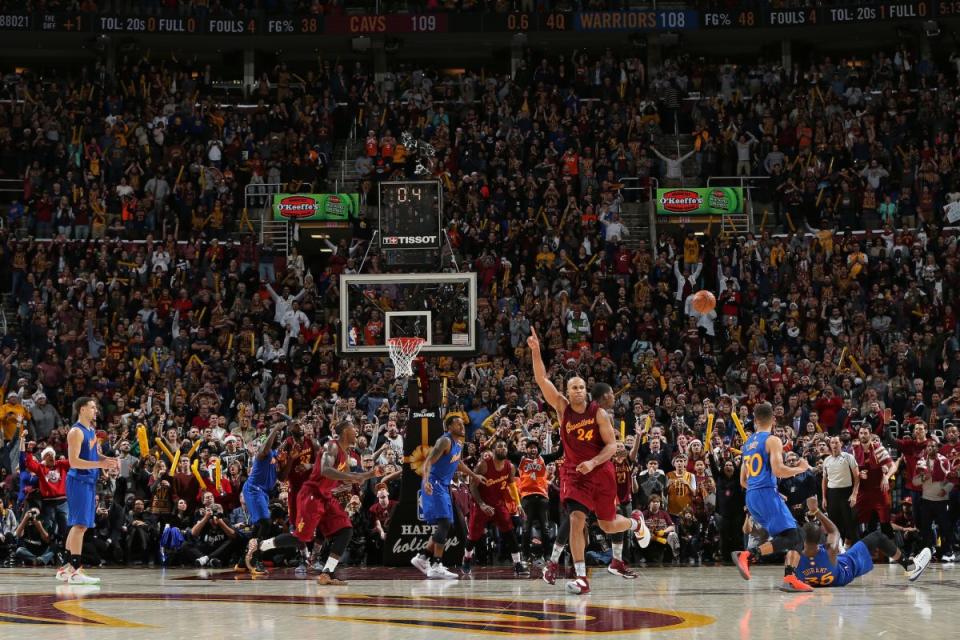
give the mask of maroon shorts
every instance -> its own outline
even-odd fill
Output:
[[[616,479],[613,464],[608,461],[586,475],[579,473],[574,465],[563,465],[560,470],[560,485],[561,503],[572,501],[579,503],[593,512],[599,520],[608,521],[616,518],[619,504]]]
[[[499,531],[503,533],[511,531],[514,527],[510,514],[505,504],[497,505],[489,505],[494,507],[494,514],[490,515],[486,514],[474,503],[471,507],[468,526],[468,540],[475,542],[483,538],[488,524],[492,520]]]
[[[880,523],[890,523],[891,519],[891,511],[888,496],[882,492],[876,491],[862,491],[858,493],[855,509],[859,524],[869,524],[873,519],[874,515],[876,515]]]
[[[299,490],[297,498],[297,519],[295,525],[295,536],[304,543],[309,543],[314,539],[318,528],[323,538],[328,538],[339,531],[352,526],[351,520],[341,505],[338,499],[330,494],[319,491],[313,486],[306,484]]]

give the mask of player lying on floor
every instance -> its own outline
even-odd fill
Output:
[[[868,573],[873,569],[872,554],[878,549],[902,566],[910,582],[918,579],[932,558],[931,550],[926,548],[916,555],[912,564],[895,542],[880,531],[875,530],[842,554],[839,549],[840,535],[837,526],[819,509],[817,496],[813,496],[807,499],[808,516],[816,519],[803,525],[804,544],[796,574],[802,581],[814,587],[838,587],[847,585],[855,579]],[[820,544],[825,532],[827,544]]]

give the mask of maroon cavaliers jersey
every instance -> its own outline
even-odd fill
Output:
[[[311,475],[310,471],[297,473],[296,469],[298,465],[312,464],[317,456],[317,452],[314,448],[312,438],[303,437],[298,444],[291,435],[285,442],[285,450],[288,451],[294,446],[298,446],[300,449],[298,460],[294,462],[289,473],[288,480],[292,486],[300,486],[309,479]]]
[[[507,459],[503,463],[501,470],[496,469],[494,460],[487,460],[485,463],[485,470],[483,476],[485,480],[483,484],[478,487],[479,493],[484,503],[490,506],[495,507],[506,504],[510,499],[508,488],[513,465]]]
[[[565,465],[575,467],[581,463],[594,458],[604,447],[597,420],[597,414],[601,407],[595,402],[591,402],[587,407],[584,413],[576,413],[569,404],[565,410],[561,419],[560,433],[563,446]]]
[[[617,496],[620,503],[630,502],[632,498],[632,465],[629,458],[625,458],[621,461],[617,461],[616,457],[613,461],[616,478],[617,488]]]
[[[317,454],[314,465],[309,475],[307,482],[321,492],[332,496],[333,490],[342,482],[324,477],[321,472],[323,451],[322,448]],[[347,455],[343,448],[337,444],[337,454],[335,468],[340,471],[350,471]]]
[[[853,449],[854,456],[860,470],[867,472],[867,478],[860,481],[860,491],[881,493],[883,474],[883,466],[892,461],[885,447],[880,444],[869,443],[865,448],[860,442],[855,442]]]

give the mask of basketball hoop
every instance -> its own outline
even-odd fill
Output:
[[[390,338],[387,342],[390,356],[395,366],[395,379],[413,376],[412,363],[419,353],[426,340],[418,337],[400,337],[398,338]]]

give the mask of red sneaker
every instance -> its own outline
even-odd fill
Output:
[[[796,575],[791,574],[784,577],[783,581],[779,588],[781,591],[788,592],[813,592],[813,587],[800,580]]]
[[[737,551],[731,553],[733,561],[744,580],[750,580],[750,571],[749,567],[750,553],[746,551],[736,552]]]
[[[576,595],[585,595],[590,593],[589,583],[586,577],[579,577],[567,583],[566,588],[567,592]]]
[[[613,559],[607,568],[608,572],[614,575],[617,575],[625,579],[633,579],[637,578],[637,574],[631,570],[627,564],[624,561]]]
[[[557,574],[559,569],[557,563],[551,560],[548,560],[542,572],[542,577],[545,582],[551,585],[555,585]]]

